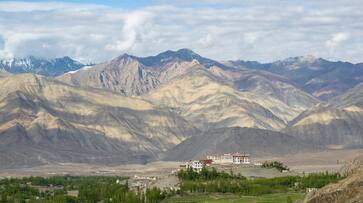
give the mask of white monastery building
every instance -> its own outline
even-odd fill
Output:
[[[219,164],[250,164],[250,156],[249,154],[233,153],[224,153],[226,154],[218,155],[209,155],[206,157],[214,162],[212,163]]]

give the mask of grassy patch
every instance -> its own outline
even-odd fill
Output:
[[[166,203],[189,203],[193,202],[200,203],[257,203],[282,203],[289,202],[289,198],[291,200],[290,202],[294,202],[297,200],[302,200],[304,196],[304,193],[276,193],[274,194],[269,194],[257,196],[242,196],[231,194],[194,194],[182,196],[175,196],[168,199],[163,202]]]

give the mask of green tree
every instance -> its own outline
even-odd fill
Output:
[[[7,197],[7,195],[4,191],[1,195],[1,202],[4,203],[8,202]]]

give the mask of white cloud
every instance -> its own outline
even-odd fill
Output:
[[[331,39],[327,40],[326,43],[325,43],[328,48],[335,48],[341,44],[342,43],[348,40],[350,36],[350,34],[346,32],[338,32],[340,33],[336,33],[332,35]]]
[[[244,40],[247,44],[251,44],[255,43],[258,38],[258,33],[250,32],[246,33],[244,33],[244,37],[243,35]]]
[[[152,55],[169,49],[190,48],[205,56],[221,60],[242,58],[244,59],[269,61],[297,55],[305,55],[311,53],[331,59],[349,60],[355,62],[362,62],[363,42],[363,2],[356,0],[340,1],[334,0],[308,1],[300,2],[296,0],[287,1],[251,0],[238,1],[230,0],[208,0],[198,1],[199,6],[194,6],[195,2],[186,0],[182,5],[176,1],[162,1],[151,7],[141,7],[132,9],[114,8],[97,5],[62,3],[52,2],[48,3],[4,2],[0,2],[0,57],[35,55],[45,57],[57,57],[67,55],[88,62],[97,62],[108,60],[125,52],[136,55]]]
[[[130,50],[135,44],[138,37],[142,30],[142,28],[146,22],[146,20],[152,18],[152,14],[148,12],[133,12],[125,16],[123,28],[121,34],[121,38],[116,41],[106,45],[105,49],[112,51],[116,51],[121,52],[130,51]]]
[[[208,33],[208,34],[199,39],[198,41],[201,45],[202,46],[206,48],[208,48],[212,46],[213,46],[214,42],[214,40],[212,36],[212,34]]]

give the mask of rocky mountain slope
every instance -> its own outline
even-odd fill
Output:
[[[308,141],[334,148],[341,148],[362,147],[363,145],[363,83],[358,85],[344,94],[334,99],[328,104],[319,105],[303,113],[289,123],[288,127],[284,131],[289,134],[296,136]]]
[[[145,93],[158,86],[160,82],[157,77],[158,71],[145,66],[141,63],[133,56],[127,55],[125,54],[110,61],[90,67],[85,67],[75,72],[71,72],[59,77],[59,80],[66,82],[73,85],[84,87],[91,87],[109,90],[125,96],[139,95]]]
[[[62,75],[58,79],[69,84],[84,87],[91,87],[109,90],[124,95],[131,96],[138,95],[164,107],[171,107],[181,115],[193,122],[199,127],[203,128],[212,126],[219,127],[233,126],[250,127],[255,127],[267,129],[281,129],[293,118],[303,111],[319,102],[317,99],[297,88],[287,79],[267,72],[250,70],[241,70],[223,65],[218,62],[203,57],[187,49],[183,49],[176,51],[167,51],[155,56],[146,57],[142,58],[128,55],[123,55],[108,62],[91,67],[85,67],[80,70]],[[221,103],[224,107],[220,108]]]
[[[164,84],[143,97],[155,104],[172,108],[182,116],[193,123],[198,127],[202,129],[239,126],[242,127],[250,127],[266,129],[280,129],[284,127],[289,119],[291,119],[297,115],[303,110],[314,104],[315,100],[311,98],[308,103],[301,103],[297,102],[292,105],[267,94],[261,94],[257,91],[239,91],[233,88],[233,83],[215,75],[198,63],[196,61],[186,73]],[[289,97],[295,97],[292,93]]]
[[[123,95],[131,96],[134,95],[141,95],[146,93],[153,89],[157,88],[160,84],[182,73],[188,63],[194,60],[208,67],[215,65],[219,65],[224,67],[224,65],[210,59],[205,58],[187,49],[181,49],[177,51],[166,51],[155,56],[145,57],[138,57],[125,54],[118,57],[110,61],[90,67],[86,67],[78,71],[73,71],[58,78],[59,79],[73,85],[87,87],[101,88],[113,91]]]
[[[126,97],[100,90],[79,88],[73,87],[49,78],[28,74],[7,77],[0,79],[0,157],[1,167],[9,168],[13,167],[34,165],[52,162],[122,163],[131,162],[144,162],[157,158],[159,153],[165,151],[178,144],[191,135],[198,134],[199,131],[183,118],[167,109],[161,109],[146,101],[139,99]]]
[[[198,61],[199,63],[208,68],[212,66],[217,66],[225,68],[228,68],[223,64],[221,63],[211,59],[203,57],[189,49],[183,48],[185,49],[180,49],[176,51],[173,51],[169,50],[161,53],[155,56],[143,57],[138,57],[138,58],[144,65],[154,67],[161,67],[176,61],[186,61],[190,62],[194,60]]]
[[[259,104],[272,111],[276,115],[278,114],[284,121],[288,121],[297,116],[301,112],[311,107],[320,102],[319,100],[307,93],[294,86],[292,82],[283,77],[263,71],[240,70],[236,69],[224,69],[214,66],[208,70],[214,75],[217,76],[226,83],[231,83],[234,89],[245,94],[251,93],[249,94],[255,95],[250,100]]]
[[[228,65],[243,68],[268,71],[288,78],[295,82],[296,85],[302,89],[323,100],[328,100],[333,97],[343,94],[347,90],[353,87],[363,81],[363,64],[354,64],[347,62],[340,62],[342,61],[334,62],[311,56],[305,56],[303,57],[294,57],[270,63],[265,63],[265,64],[253,61],[230,61],[225,63]]]
[[[78,70],[80,68],[84,65],[68,57],[58,58],[53,59],[49,60],[30,56],[28,57],[22,58],[4,59],[0,60],[0,70],[4,70],[10,73],[16,74],[25,73],[33,73],[48,76],[57,76],[66,73],[66,72]]]
[[[225,128],[215,129],[202,133],[202,135],[189,138],[166,153],[165,154],[164,160],[178,160],[180,161],[191,160],[205,157],[207,154],[214,153],[244,152],[252,154],[252,156],[256,156],[276,154],[286,154],[310,150],[317,150],[318,146],[311,145],[289,135],[273,131],[249,128],[231,127],[233,128]]]
[[[340,203],[362,203],[363,201],[363,157],[361,156],[355,160],[355,163],[361,163],[358,165],[356,165],[355,169],[351,171],[351,173],[344,179],[335,184],[330,184],[322,188],[315,192],[309,193],[306,197],[303,202],[306,203],[329,203],[333,202]]]

